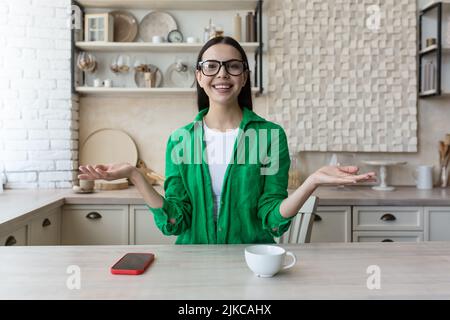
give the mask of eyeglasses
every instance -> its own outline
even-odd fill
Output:
[[[235,59],[224,61],[210,60],[200,61],[198,64],[198,70],[201,70],[205,76],[214,76],[218,74],[222,66],[224,66],[227,73],[233,76],[238,76],[242,74],[247,68],[247,64],[243,61]]]

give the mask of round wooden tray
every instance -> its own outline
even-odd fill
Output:
[[[132,138],[126,133],[120,130],[112,129],[100,129],[89,135],[80,149],[80,165],[91,165],[113,163],[120,163],[127,162],[134,166],[136,165],[138,158],[138,153],[136,145]],[[129,188],[127,179],[120,179],[118,180],[109,181],[103,180],[97,180],[94,187],[98,190],[116,190]]]

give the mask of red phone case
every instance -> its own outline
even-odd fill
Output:
[[[153,261],[155,256],[153,253],[127,253],[111,267],[111,273],[113,274],[134,275],[138,275],[143,273],[149,266]],[[127,255],[144,255],[148,256],[146,259],[145,264],[144,264],[138,269],[120,269],[116,268],[116,264],[117,266],[121,261],[127,257]]]

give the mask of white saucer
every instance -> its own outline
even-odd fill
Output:
[[[93,193],[95,192],[94,188],[93,190],[84,190],[80,188],[81,187],[75,185],[72,189],[74,193],[84,194]]]

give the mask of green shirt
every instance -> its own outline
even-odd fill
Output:
[[[227,244],[250,243],[274,243],[274,237],[279,237],[289,228],[292,218],[284,218],[279,211],[280,204],[287,196],[288,173],[290,162],[286,136],[281,126],[263,119],[247,108],[243,108],[243,118],[239,127],[239,132],[234,145],[233,155],[225,173],[222,190],[218,220],[214,220],[214,209],[212,188],[206,156],[206,146],[203,136],[202,120],[208,109],[201,110],[193,122],[174,131],[168,139],[166,154],[166,179],[164,185],[165,194],[162,208],[148,208],[153,212],[156,225],[166,235],[178,235],[176,244]],[[173,218],[175,223],[169,222]]]

